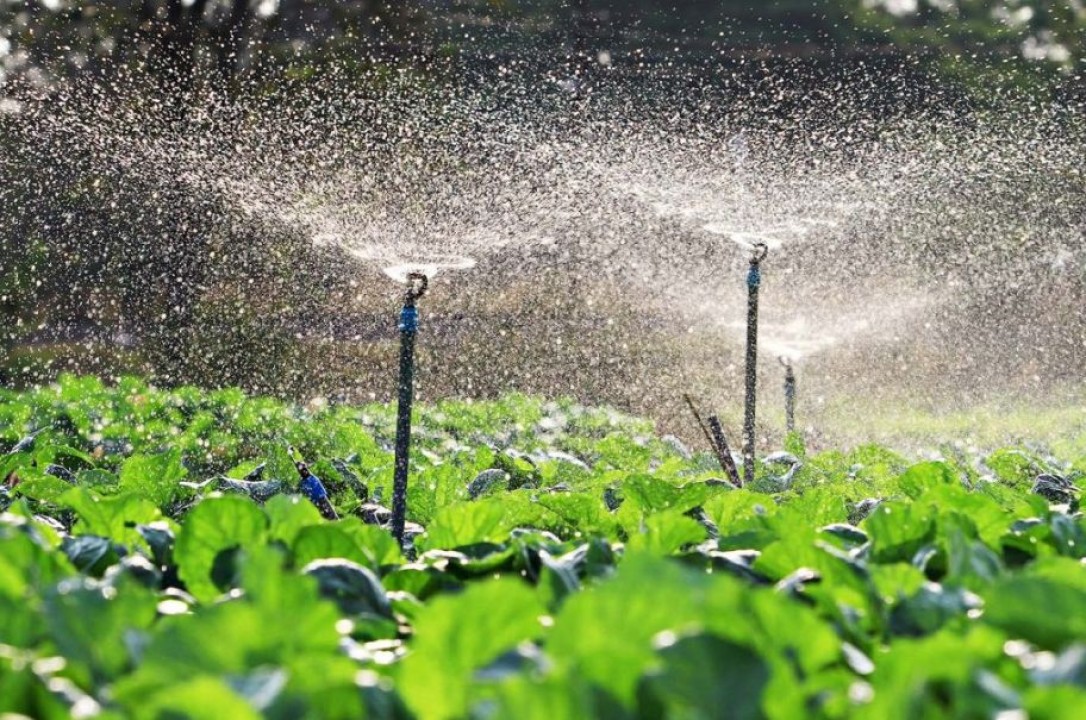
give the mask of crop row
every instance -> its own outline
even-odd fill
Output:
[[[611,411],[517,396],[481,403],[447,402],[422,409],[409,498],[410,543],[399,548],[386,528],[393,413],[387,407],[295,407],[233,391],[159,390],[129,378],[109,388],[92,378],[67,377],[51,387],[0,396],[0,504],[0,710],[40,717],[417,717],[421,718],[990,717],[1009,712],[1041,718],[1086,717],[1086,525],[1077,507],[1083,465],[1017,449],[912,464],[877,446],[808,456],[798,439],[761,466],[754,486],[738,489],[720,479],[713,457],[652,433],[652,425]],[[323,478],[341,520],[327,522],[298,492],[291,447]]]

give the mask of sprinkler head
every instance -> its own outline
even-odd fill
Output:
[[[767,257],[769,249],[767,244],[763,242],[758,242],[753,244],[752,250],[753,252],[750,262],[752,265],[756,265],[763,261]]]
[[[747,284],[751,292],[755,292],[760,285],[761,279],[760,263],[768,256],[768,244],[759,241],[752,246],[753,253],[749,262],[749,269],[747,277]]]
[[[406,305],[412,305],[424,295],[428,288],[428,277],[424,273],[418,272],[412,272],[407,275],[408,290],[406,296]]]

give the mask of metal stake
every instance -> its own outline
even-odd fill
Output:
[[[763,243],[755,243],[754,252],[751,258],[747,277],[748,295],[746,362],[746,385],[744,419],[744,444],[743,448],[744,468],[744,483],[748,485],[754,481],[756,396],[757,370],[757,344],[758,294],[761,278],[760,264],[768,255],[768,247]]]
[[[722,426],[717,416],[712,415],[707,418],[717,450],[719,462],[733,484],[737,487],[743,487],[743,483],[740,478],[739,474],[731,454],[731,451],[724,434]]]
[[[395,452],[392,521],[392,533],[399,545],[403,546],[407,504],[407,488],[414,381],[414,357],[415,343],[418,326],[418,313],[416,302],[427,291],[428,279],[423,273],[409,273],[408,278],[408,289],[400,317],[399,328],[401,336],[396,443]]]

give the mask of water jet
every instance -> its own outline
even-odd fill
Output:
[[[464,256],[436,256],[423,260],[415,260],[399,261],[394,264],[385,266],[383,270],[384,274],[395,281],[402,284],[411,284],[412,278],[422,276],[428,280],[445,271],[466,270],[473,268],[476,264],[474,259]]]

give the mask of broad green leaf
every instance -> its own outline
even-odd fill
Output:
[[[612,708],[604,706],[609,700],[582,678],[549,675],[539,678],[522,674],[516,675],[493,687],[482,687],[478,693],[487,699],[478,701],[478,706],[494,712],[493,717],[527,720],[578,720],[590,718],[624,717],[622,713],[608,713]]]
[[[263,716],[222,678],[203,676],[169,685],[150,697],[146,703],[132,709],[136,718],[185,718],[189,720],[219,720],[224,717],[233,720],[260,720]]]
[[[357,663],[346,656],[329,654],[311,654],[296,659],[287,657],[284,670],[287,680],[286,686],[268,709],[264,711],[264,717],[310,717],[325,720],[355,720],[362,717],[374,717],[383,720],[410,720],[399,698],[393,695],[387,681],[381,681],[373,671],[359,671]]]
[[[125,642],[130,632],[148,629],[154,620],[156,600],[152,593],[129,581],[114,588],[86,578],[63,581],[45,596],[42,613],[52,641],[60,652],[74,664],[73,671],[86,683],[85,687],[93,687],[120,676],[134,664]]]
[[[350,616],[370,616],[389,620],[393,619],[391,604],[380,580],[374,572],[357,563],[339,558],[315,560],[301,569],[302,573],[316,580],[319,592],[321,596],[337,604],[341,612]]]
[[[182,491],[178,484],[188,473],[181,461],[181,452],[175,449],[155,455],[135,455],[127,459],[122,466],[119,475],[121,491],[135,493],[151,501],[159,507],[165,507]]]
[[[44,631],[36,598],[49,591],[61,579],[74,574],[74,570],[65,559],[42,541],[27,521],[19,526],[0,524],[0,638],[2,643],[20,647],[33,647]]]
[[[847,554],[816,540],[817,536],[809,527],[795,530],[787,539],[770,544],[765,548],[754,564],[754,569],[774,580],[783,580],[794,572],[802,569],[817,571],[820,581],[804,585],[803,597],[813,600],[822,612],[852,633],[845,636],[858,640],[856,632],[864,636],[878,632],[881,622],[881,601],[864,564],[851,558]]]
[[[872,565],[870,571],[872,580],[884,604],[891,605],[919,590],[926,580],[922,572],[912,564],[906,563]]]
[[[5,720],[23,720],[28,717],[46,720],[69,720],[73,714],[71,704],[66,697],[48,691],[46,683],[51,679],[43,673],[35,673],[33,662],[35,655],[32,651],[21,651],[14,648],[4,648],[8,651],[0,654],[0,697],[3,707]]]
[[[296,536],[293,547],[296,565],[300,568],[313,560],[331,558],[341,558],[351,560],[375,569],[377,567],[358,542],[344,529],[335,525],[313,525],[302,529]]]
[[[902,638],[897,640],[877,658],[875,671],[869,680],[873,688],[873,701],[852,713],[859,718],[906,720],[919,717],[990,717],[1005,709],[996,700],[979,692],[974,680],[982,667],[997,672],[1003,667],[1010,669],[1011,662],[1003,652],[1005,637],[989,628],[977,626],[966,633],[944,631],[932,636],[916,640]]]
[[[685,512],[704,503],[713,493],[711,487],[703,483],[694,483],[687,486],[679,486],[651,475],[639,474],[627,477],[622,484],[623,494],[627,501],[646,513],[669,511]]]
[[[815,487],[782,497],[782,502],[775,513],[768,517],[768,524],[780,536],[786,536],[790,528],[798,526],[816,526],[847,522],[848,518],[848,507],[843,495],[838,489],[826,487]]]
[[[625,433],[610,433],[609,435],[595,444],[594,448],[599,457],[601,464],[615,468],[629,471],[642,472],[648,471],[653,456],[652,449],[643,443],[639,443]]]
[[[1041,559],[1030,565],[1025,572],[1031,577],[1043,579],[1049,579],[1075,587],[1086,592],[1086,575],[1083,571],[1084,564],[1066,557],[1050,557]]]
[[[211,573],[219,553],[234,548],[241,548],[255,545],[264,541],[267,533],[267,519],[261,509],[248,499],[231,496],[205,499],[189,512],[177,537],[174,556],[180,568],[179,574],[192,594],[198,599],[206,602],[215,599],[221,591],[212,580]]]
[[[411,510],[412,519],[424,525],[430,524],[440,510],[467,499],[465,478],[474,477],[474,473],[464,470],[454,459],[446,464],[427,467],[413,477],[408,489],[408,506]],[[504,494],[504,482],[500,493]]]
[[[402,563],[404,559],[400,547],[388,529],[363,523],[357,518],[352,517],[341,520],[333,525],[350,536],[355,543],[360,547],[368,560],[366,564],[378,571],[382,566]]]
[[[279,480],[291,487],[298,483],[299,478],[295,463],[283,442],[277,442],[269,445],[265,452],[266,464],[263,476],[263,480]]]
[[[937,631],[949,624],[958,623],[952,627],[960,627],[966,620],[968,613],[979,609],[980,604],[978,596],[962,588],[944,586],[933,583],[924,583],[914,592],[906,595],[907,591],[903,588],[898,588],[898,596],[890,611],[889,620],[889,630],[896,635],[928,635]]]
[[[420,545],[425,548],[438,548],[449,549],[480,542],[497,542],[503,539],[503,524],[504,514],[500,500],[489,499],[476,502],[458,504],[439,510],[427,531],[426,536]]]
[[[301,671],[309,664],[327,658],[340,656],[338,647],[339,635],[333,627],[338,615],[330,603],[317,600],[311,580],[301,577],[299,586],[314,604],[282,606],[270,596],[254,604],[241,599],[200,608],[196,614],[164,618],[157,625],[149,643],[143,653],[143,661],[135,672],[115,683],[115,695],[124,707],[135,709],[144,706],[156,693],[186,680],[209,675],[224,677],[244,675],[256,670],[288,665]],[[284,598],[292,597],[290,584],[279,580],[279,584],[287,586],[288,594]]]
[[[722,494],[708,500],[703,507],[708,517],[717,526],[720,536],[720,546],[721,550],[744,549],[759,549],[776,539],[776,534],[769,526],[765,519],[778,511],[772,497],[747,490],[739,490]]]
[[[1002,538],[1012,521],[1010,514],[992,498],[982,493],[969,492],[958,486],[948,485],[930,490],[917,501],[928,505],[940,512],[942,516],[939,520],[940,532],[945,532],[950,525],[946,519],[950,517],[960,518],[967,522],[958,522],[957,527],[966,529],[969,537],[979,538],[992,550],[1000,550]]]
[[[534,506],[540,510],[540,524],[534,526],[551,530],[564,537],[575,537],[592,534],[614,534],[617,520],[608,512],[600,496],[595,497],[572,493],[542,493],[535,499]]]
[[[409,593],[420,600],[427,600],[432,596],[442,592],[450,592],[459,589],[463,584],[458,578],[431,566],[422,566],[418,564],[413,564],[408,566],[402,566],[385,575],[382,581],[384,586],[390,591],[401,591]]]
[[[24,468],[19,471],[21,480],[17,488],[18,494],[31,499],[53,504],[58,504],[63,496],[72,489],[72,485],[60,479],[35,468]]]
[[[1017,576],[1006,578],[992,586],[985,596],[985,609],[983,617],[986,622],[1005,631],[1011,637],[1024,639],[1046,648],[1056,650],[1076,641],[1086,641],[1086,589],[1080,580],[1065,581],[1052,577],[1036,577]]]
[[[752,592],[744,585],[730,578],[719,578],[714,580],[708,600],[706,626],[716,634],[744,645],[756,646],[777,665],[787,666],[800,677],[811,674],[841,659],[841,641],[836,631],[814,610],[778,593],[765,590]],[[748,618],[747,622],[735,623],[736,616]]]
[[[1011,448],[998,450],[987,457],[984,462],[995,474],[1001,481],[1019,489],[1028,489],[1036,475],[1047,470],[1044,464],[1030,454],[1021,450]]]
[[[289,546],[293,543],[300,531],[309,526],[320,526],[324,521],[319,512],[313,504],[301,496],[280,494],[271,498],[264,506],[264,511],[269,521],[269,535],[272,539],[281,540]]]
[[[118,548],[106,538],[89,535],[64,538],[61,548],[72,564],[81,573],[95,577],[101,577],[108,568],[120,561],[121,556],[118,552]]]
[[[637,527],[630,530],[628,543],[631,550],[648,552],[659,555],[669,555],[688,545],[699,543],[707,539],[707,530],[696,521],[677,512],[668,512],[649,516]]]
[[[950,527],[945,530],[943,536],[947,557],[947,574],[943,582],[948,583],[959,584],[974,590],[981,590],[997,579],[1004,571],[1003,564],[999,556],[980,541],[971,539],[963,530],[957,527]]]
[[[503,653],[514,649],[519,643],[541,636],[543,629],[539,619],[545,612],[532,590],[519,580],[504,579],[471,585],[460,594],[435,598],[416,620],[408,655],[397,669],[397,687],[412,711],[422,720],[463,717],[468,707],[473,673]]]
[[[944,462],[924,462],[912,466],[897,479],[901,490],[909,497],[914,499],[920,497],[925,491],[945,486],[961,486],[960,480],[954,470]]]
[[[604,689],[627,707],[633,707],[637,683],[642,674],[657,663],[652,642],[657,633],[667,630],[680,634],[699,626],[702,613],[698,610],[711,579],[703,573],[689,571],[674,563],[642,554],[632,554],[625,558],[614,577],[606,582],[567,598],[546,643],[548,653],[565,676],[580,676]]]
[[[139,541],[140,537],[134,527],[138,524],[148,524],[159,520],[162,516],[161,510],[151,500],[132,493],[113,496],[100,497],[81,487],[69,490],[60,500],[62,505],[71,509],[78,515],[79,521],[73,528],[74,532],[103,536],[121,544],[130,546]]]
[[[241,583],[246,593],[247,600],[257,607],[269,618],[292,617],[290,628],[279,628],[280,638],[305,637],[314,642],[324,641],[330,647],[336,640],[335,624],[339,617],[332,603],[319,600],[322,596],[327,597],[320,585],[320,581],[304,574],[299,574],[286,569],[287,553],[276,545],[252,547],[243,551],[240,558],[241,568]],[[387,606],[387,599],[378,581],[378,602],[383,601]]]
[[[1023,706],[1029,718],[1036,720],[1080,720],[1086,716],[1086,688],[1066,686],[1037,687],[1029,688],[1023,695]]]
[[[641,713],[671,718],[719,718],[723,712],[728,718],[756,720],[762,718],[761,699],[770,678],[770,668],[757,652],[719,637],[701,634],[682,638],[669,643],[658,652],[663,665],[646,676],[639,691]],[[653,705],[659,709],[658,714],[652,710]]]
[[[935,529],[934,514],[931,509],[915,504],[908,504],[900,502],[886,502],[878,506],[865,520],[862,526],[872,539],[871,555],[879,563],[903,561],[910,561],[915,553],[926,543],[932,539]]]

